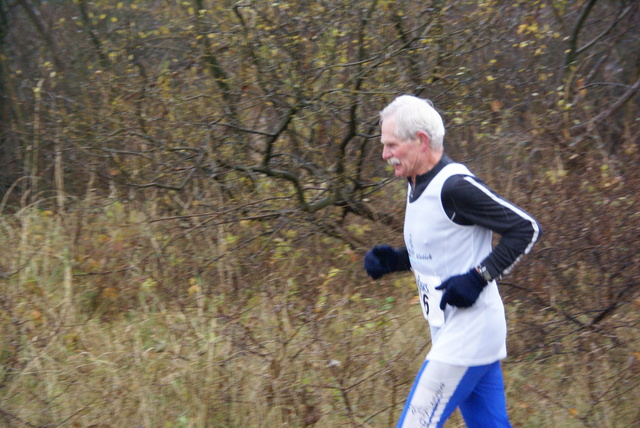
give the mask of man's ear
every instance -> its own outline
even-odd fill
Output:
[[[430,148],[430,141],[428,136],[425,132],[421,131],[417,132],[417,137],[419,141],[420,147],[420,151],[425,151]]]

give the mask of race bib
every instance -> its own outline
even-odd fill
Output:
[[[416,272],[416,281],[418,289],[421,307],[425,318],[431,327],[440,327],[444,325],[444,311],[440,309],[440,303],[443,292],[442,290],[435,290],[435,288],[441,284],[440,278],[436,276],[422,275]]]

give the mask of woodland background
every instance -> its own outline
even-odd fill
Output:
[[[640,2],[627,0],[320,0],[316,1],[202,0],[0,0],[0,267],[0,427],[270,427],[274,426],[389,427],[396,421],[429,342],[411,274],[395,274],[373,282],[362,270],[362,256],[375,243],[401,244],[405,188],[380,159],[378,111],[400,93],[430,98],[446,120],[446,151],[496,190],[534,215],[546,232],[532,252],[500,284],[508,314],[510,355],[503,363],[511,421],[518,427],[631,427],[640,424],[638,312],[640,307],[640,170]],[[457,414],[446,426],[464,426]]]

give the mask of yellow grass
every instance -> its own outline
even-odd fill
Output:
[[[312,237],[299,244],[282,240],[279,249],[268,248],[250,263],[242,251],[228,251],[229,230],[214,230],[172,241],[177,232],[168,224],[147,222],[144,213],[119,204],[88,212],[63,216],[33,208],[1,217],[0,244],[6,253],[2,261],[0,338],[0,426],[139,427],[273,427],[277,426],[358,427],[393,427],[415,374],[428,349],[427,327],[415,302],[411,276],[396,275],[379,282],[368,280],[361,270],[360,256],[323,237]],[[503,363],[510,414],[515,427],[628,427],[637,417],[637,350],[604,349],[589,337],[567,336],[567,343],[557,343],[559,353],[532,350],[525,344],[522,302],[511,301],[508,305],[511,330],[510,347],[518,351]],[[465,426],[457,413],[447,427]],[[539,316],[530,322],[548,323],[555,320]],[[622,327],[617,334],[628,337],[633,331]],[[569,333],[572,326],[560,326]]]

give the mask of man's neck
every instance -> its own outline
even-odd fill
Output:
[[[443,154],[443,150],[438,151],[434,151],[430,150],[426,156],[423,168],[420,169],[417,174],[410,177],[412,184],[415,185],[416,181],[416,177],[419,175],[423,175],[431,170],[439,163],[442,158]]]

